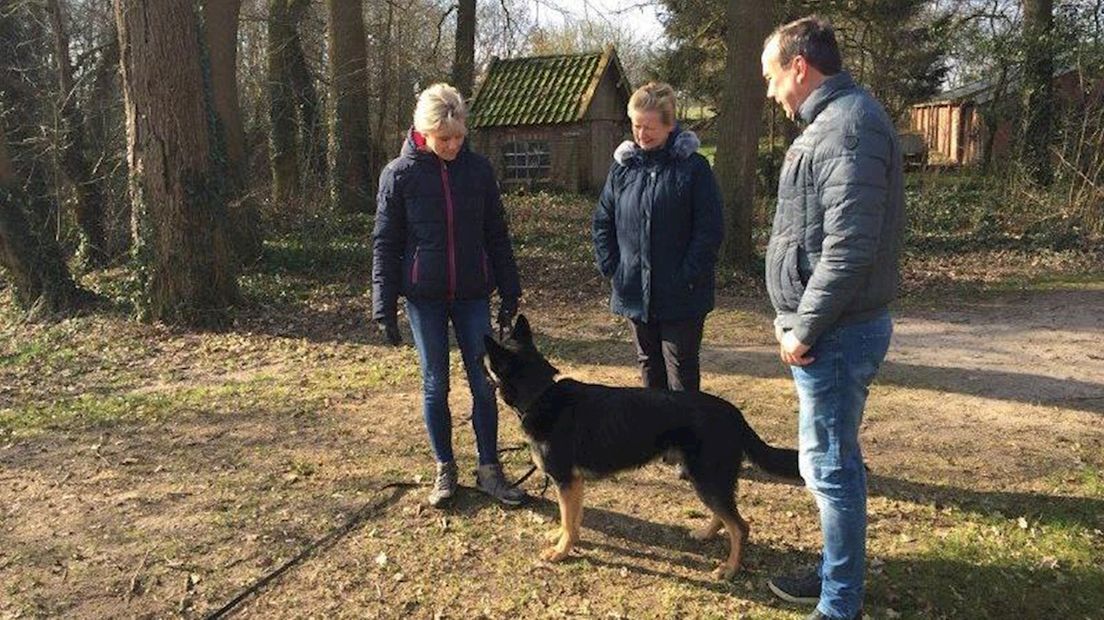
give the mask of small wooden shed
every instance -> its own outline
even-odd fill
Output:
[[[1010,112],[1002,115],[1003,119],[997,126],[992,141],[993,155],[998,157],[1007,153],[1010,147],[1014,129],[1012,119],[1016,117],[1020,88],[1018,79],[1012,78],[1000,89],[996,80],[983,80],[946,91],[928,101],[910,106],[909,130],[922,136],[928,148],[928,161],[933,164],[969,165],[981,162],[988,137],[988,128],[982,116],[985,107],[991,105],[1007,105]],[[1080,93],[1082,86],[1080,73],[1071,67],[1054,72],[1054,89],[1059,105],[1069,105],[1084,97]]]
[[[626,110],[631,91],[629,82],[611,45],[601,53],[494,59],[472,100],[468,122],[472,147],[490,159],[504,189],[522,187],[559,189],[577,192],[598,192],[603,186],[616,146],[630,134],[630,124]]]

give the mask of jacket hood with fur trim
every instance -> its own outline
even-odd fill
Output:
[[[681,129],[677,124],[667,142],[659,151],[667,151],[670,156],[679,159],[685,159],[697,151],[701,144],[700,140],[693,131]],[[626,140],[620,144],[614,152],[613,159],[622,166],[627,166],[642,163],[647,152],[631,140]]]

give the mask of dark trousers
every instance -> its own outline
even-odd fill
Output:
[[[687,320],[642,322],[630,320],[644,387],[682,391],[700,391],[700,366],[699,357],[705,316]]]

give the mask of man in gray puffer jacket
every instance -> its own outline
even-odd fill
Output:
[[[818,604],[810,618],[860,618],[862,606],[866,525],[866,478],[858,436],[869,385],[886,355],[892,330],[888,305],[896,296],[904,201],[901,155],[893,123],[880,105],[844,71],[832,26],[816,18],[806,18],[780,27],[766,41],[762,61],[769,94],[804,128],[787,153],[780,175],[777,209],[766,257],[766,285],[776,313],[775,327],[782,361],[791,367],[799,399],[799,459],[802,476],[818,504],[824,544],[821,561],[814,574],[770,579],[770,589],[788,601]]]

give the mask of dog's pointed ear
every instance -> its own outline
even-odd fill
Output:
[[[532,344],[532,332],[528,321],[524,314],[518,314],[515,324],[512,331],[511,338],[515,341],[528,344]]]
[[[503,347],[498,342],[495,338],[488,334],[489,335],[484,335],[485,350],[489,356],[500,356],[504,351]]]

